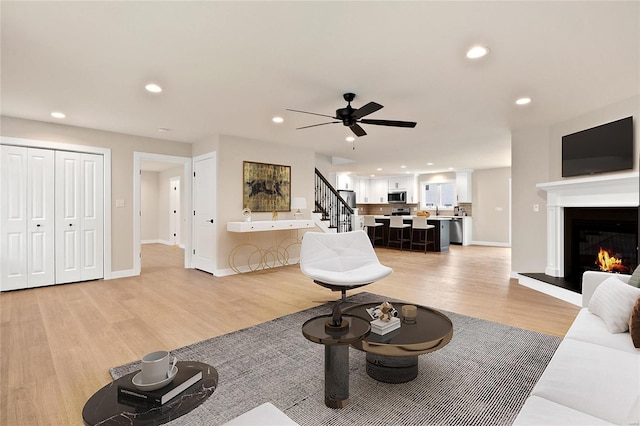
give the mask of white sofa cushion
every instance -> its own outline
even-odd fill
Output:
[[[598,418],[537,396],[530,396],[519,413],[513,424],[524,426],[539,426],[543,425],[550,426],[568,426],[572,425],[581,426],[611,425],[614,424]]]
[[[538,396],[592,416],[617,424],[622,424],[628,419],[629,413],[640,392],[640,355],[609,348],[599,345],[565,338],[557,350],[532,392],[532,395]]]
[[[298,426],[298,424],[292,420],[282,412],[276,408],[272,403],[265,403],[241,415],[224,424],[223,426]]]
[[[589,311],[599,316],[604,321],[607,328],[611,333],[619,333],[627,331],[630,317],[635,301],[640,295],[640,289],[629,285],[621,281],[617,276],[613,275],[602,282],[596,289],[592,296],[588,306]]]
[[[585,308],[582,308],[579,312],[575,320],[565,335],[565,339],[572,339],[597,344],[614,349],[636,354],[640,354],[640,349],[635,349],[629,333],[610,333],[607,329],[602,319]]]

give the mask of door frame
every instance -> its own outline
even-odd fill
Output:
[[[182,212],[191,211],[192,202],[191,193],[191,179],[189,179],[192,173],[192,158],[143,152],[134,152],[134,165],[133,169],[134,175],[133,241],[133,255],[134,275],[140,275],[141,271],[141,228],[140,220],[141,198],[141,163],[143,159],[146,160],[168,162],[183,166],[183,174],[181,178],[183,185],[181,193],[183,197],[183,203]],[[192,222],[191,215],[185,214],[183,217],[185,221],[183,240],[184,248],[184,268],[191,268],[192,254],[192,249],[191,230]]]
[[[78,152],[83,153],[98,154],[103,156],[104,164],[103,176],[104,196],[103,216],[104,218],[104,235],[103,248],[104,264],[103,279],[107,280],[112,278],[111,251],[111,160],[111,149],[107,148],[48,141],[27,139],[11,137],[0,136],[0,144],[54,150]]]
[[[180,202],[182,195],[182,176],[174,176],[169,179],[170,184],[169,191],[169,201],[170,209],[169,214],[170,224],[170,228],[176,226],[175,221],[176,218],[173,215],[171,211],[171,207],[175,201],[174,200],[175,195],[174,194],[173,186],[177,184],[178,197],[177,208],[177,216],[178,222],[176,232],[179,247],[184,248],[186,247],[182,241],[182,236],[183,232],[181,224],[182,223],[184,214],[182,210],[183,206]],[[175,244],[175,240],[170,231],[169,240],[172,244]]]

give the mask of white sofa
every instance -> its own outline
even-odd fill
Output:
[[[629,332],[613,334],[608,331],[603,320],[589,311],[587,307],[598,285],[611,276],[609,273],[588,271],[583,274],[582,308],[521,410],[514,423],[516,425],[640,425],[640,349],[634,348]],[[621,281],[628,282],[629,276],[619,275]]]

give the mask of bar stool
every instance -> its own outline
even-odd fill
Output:
[[[404,224],[402,216],[390,216],[390,222],[388,240],[388,247],[391,242],[400,244],[400,249],[402,250],[404,241],[410,243],[411,239],[409,238],[405,238],[404,233],[405,229],[411,228],[411,224]],[[391,240],[391,234],[392,230],[395,230],[395,240]]]
[[[382,231],[384,224],[382,223],[377,223],[374,216],[370,215],[366,215],[364,218],[364,227],[373,245],[375,245],[375,240],[383,240],[383,235],[377,236],[376,231],[379,227]],[[373,233],[370,232],[371,228],[373,231]]]
[[[428,236],[429,230],[436,228],[434,225],[429,225],[427,221],[427,217],[423,216],[419,216],[412,219],[411,240],[410,249],[413,249],[413,245],[424,246],[424,251],[426,254],[428,245],[433,244],[435,250],[435,242],[433,239],[429,241]],[[416,241],[414,234],[417,230],[418,234],[418,240]]]

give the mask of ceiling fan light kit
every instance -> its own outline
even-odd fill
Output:
[[[335,116],[328,115],[292,109],[286,109],[289,111],[315,115],[331,118],[337,121],[321,123],[297,128],[297,130],[329,124],[342,123],[344,126],[349,127],[354,134],[359,137],[364,136],[368,133],[357,123],[397,127],[414,128],[417,123],[415,122],[392,120],[370,119],[364,119],[362,118],[383,108],[383,106],[375,102],[370,102],[357,109],[352,107],[351,103],[355,98],[355,93],[345,93],[343,96],[344,100],[348,103],[346,107],[342,108],[336,110]]]

